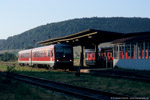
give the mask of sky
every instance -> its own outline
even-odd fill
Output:
[[[0,39],[7,39],[8,37],[23,33],[24,32],[31,29],[41,25],[46,25],[44,24],[62,21],[76,18],[91,17],[137,17],[150,18],[150,0],[1,0],[0,3]]]

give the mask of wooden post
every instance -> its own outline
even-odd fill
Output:
[[[84,48],[82,44],[81,46],[81,50],[80,59],[80,66],[83,67],[84,65],[83,66],[84,58],[83,59],[84,56],[84,52],[83,54],[84,50],[83,52]]]
[[[113,45],[113,56],[116,60],[115,56],[115,52],[114,54],[115,50],[115,45]],[[113,68],[115,68],[114,63],[114,59],[113,62]]]
[[[80,76],[80,71],[81,67],[85,66],[83,65],[84,59],[84,55],[83,51],[84,53],[84,49],[83,45],[81,45],[81,49],[80,60],[80,64],[77,71],[75,75],[78,76]]]

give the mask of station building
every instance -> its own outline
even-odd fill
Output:
[[[92,45],[94,46],[95,56],[95,66],[99,66],[98,64],[99,56],[98,58],[99,45],[108,42],[113,44],[113,67],[117,67],[129,69],[148,70],[150,70],[150,32],[129,33],[127,34],[112,32],[105,31],[92,29],[88,29],[88,30],[83,31],[70,35],[66,36],[47,40],[39,42],[39,44],[43,45],[58,44],[63,43],[71,45],[74,47],[79,46],[81,47],[80,60],[80,66],[83,66],[84,58],[84,50],[86,46]]]
[[[115,66],[122,68],[131,69],[146,70],[150,70],[150,32],[143,32],[139,33],[131,33],[124,36],[124,38],[118,39],[113,41],[112,43],[114,44],[113,47],[113,53],[114,57],[113,62],[113,67],[117,67]]]

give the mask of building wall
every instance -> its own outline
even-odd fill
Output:
[[[116,66],[121,68],[130,69],[144,70],[150,70],[150,59],[115,59],[114,58],[113,63],[114,68]]]
[[[136,42],[132,42],[124,43],[114,44],[113,51],[114,61],[113,59],[113,64],[114,68],[116,66],[122,68],[130,69],[145,70],[150,70],[150,41],[138,41]]]

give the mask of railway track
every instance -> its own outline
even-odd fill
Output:
[[[74,96],[78,98],[90,100],[112,100],[113,97],[113,100],[114,100],[119,97],[120,98],[128,98],[128,97],[123,95],[112,93],[101,91],[96,90],[87,88],[85,88],[77,86],[69,85],[64,83],[56,82],[48,80],[47,80],[40,78],[32,77],[30,76],[17,74],[11,73],[0,72],[0,75],[5,76],[21,81],[35,85],[48,89],[57,91],[58,92],[62,92],[68,95],[70,95]]]

